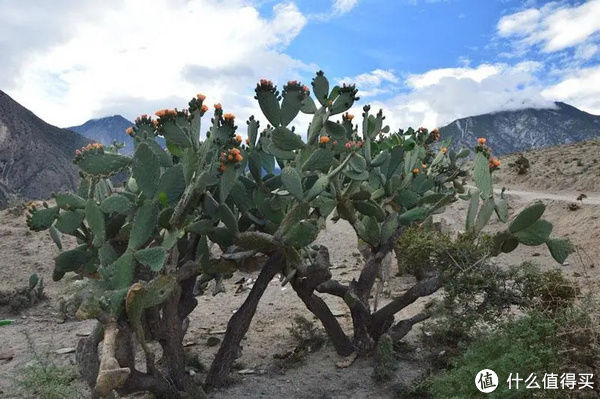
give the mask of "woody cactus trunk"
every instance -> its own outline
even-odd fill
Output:
[[[469,154],[465,149],[457,153],[437,144],[439,133],[422,129],[390,134],[381,111],[373,115],[365,105],[359,126],[347,112],[358,99],[355,86],[330,87],[322,71],[312,81],[313,100],[309,88],[293,80],[284,86],[281,95],[270,81],[262,80],[255,89],[256,99],[268,123],[263,131],[254,117],[248,119],[245,145],[231,114],[225,114],[218,103],[203,141],[200,122],[208,109],[201,94],[191,100],[186,111],[160,110],[155,121],[143,114],[127,132],[134,142],[134,157],[123,156],[96,143],[75,152],[82,179],[78,193],[56,193],[54,205],[31,210],[26,223],[33,231],[48,230],[61,253],[55,258],[54,280],[59,280],[69,271],[83,276],[85,284],[77,317],[99,320],[93,335],[79,343],[78,357],[84,376],[97,396],[148,390],[158,397],[204,397],[204,392],[185,372],[183,342],[190,314],[197,305],[193,285],[230,277],[240,264],[257,263],[263,267],[245,302],[231,318],[221,345],[208,373],[204,387],[223,386],[260,299],[273,277],[281,274],[282,284],[290,284],[309,310],[321,320],[338,354],[367,353],[383,333],[390,331],[398,339],[426,314],[394,323],[394,314],[421,296],[430,294],[441,287],[441,276],[430,276],[375,312],[368,300],[383,260],[408,225],[425,222],[460,195],[470,201],[466,228],[480,231],[495,211],[501,220],[508,218],[505,199],[495,197],[491,183],[491,172],[496,166],[486,146],[478,145],[473,176],[478,189],[467,192],[461,161]],[[331,278],[328,249],[315,241],[320,230],[339,219],[346,220],[369,249],[369,255],[358,279],[345,286]],[[549,238],[551,224],[540,219],[544,207],[536,204],[517,217],[506,231],[496,236],[496,252],[513,250],[519,243],[531,245],[547,244],[555,259],[564,259],[571,249],[568,242]],[[337,295],[345,300],[353,316],[353,334],[347,335],[319,294]],[[313,115],[304,140],[290,125],[300,112]],[[108,178],[124,170],[132,175],[123,188],[115,189]],[[142,345],[145,367],[136,368],[134,341]],[[75,236],[78,244],[74,249],[63,249],[61,234]],[[157,144],[156,136],[164,136],[166,149]],[[97,350],[99,341],[104,341],[102,353]],[[218,244],[218,254],[209,249]],[[342,120],[329,120],[339,114]]]

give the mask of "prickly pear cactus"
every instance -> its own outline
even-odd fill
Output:
[[[197,304],[193,294],[194,280],[220,282],[245,262],[254,262],[263,254],[281,253],[285,261],[281,271],[282,283],[308,284],[311,289],[331,277],[314,244],[320,231],[331,221],[345,219],[373,253],[384,247],[389,251],[395,239],[408,224],[424,223],[463,193],[470,201],[466,228],[480,231],[494,212],[505,222],[507,218],[506,200],[494,198],[490,169],[498,166],[481,143],[476,153],[474,177],[478,190],[466,194],[464,162],[469,151],[456,152],[440,141],[439,131],[422,128],[391,133],[381,110],[372,114],[369,106],[364,106],[361,121],[348,112],[358,99],[355,85],[332,86],[322,72],[318,72],[309,87],[296,81],[287,82],[280,93],[271,81],[261,80],[255,88],[255,97],[268,123],[263,129],[253,116],[246,121],[245,141],[232,113],[224,113],[221,104],[215,104],[213,116],[202,134],[204,116],[208,110],[203,94],[196,95],[184,110],[164,109],[156,112],[157,119],[142,114],[125,133],[134,141],[134,156],[119,155],[117,146],[89,145],[76,152],[74,162],[81,169],[81,186],[77,192],[55,194],[55,204],[31,209],[26,223],[34,231],[48,230],[58,249],[53,276],[56,281],[71,272],[81,275],[86,282],[77,316],[97,319],[104,328],[105,349],[101,356],[96,391],[103,394],[112,390],[128,393],[151,384],[129,369],[136,363],[130,358],[120,365],[113,350],[135,335],[144,348],[148,370],[145,374],[160,395],[183,395],[190,392],[189,380],[182,364],[186,317]],[[539,218],[544,210],[535,205],[518,216],[498,241],[499,251],[509,251],[519,243],[530,245],[546,243],[555,258],[562,259],[570,250],[566,242],[548,238],[552,226]],[[297,132],[292,123],[299,113],[312,115],[312,120],[305,132]],[[130,175],[124,186],[115,188],[109,178],[124,171]],[[159,341],[166,359],[155,360],[148,341]],[[63,248],[61,236],[66,234],[77,238],[76,248]],[[221,247],[218,255],[209,251],[213,243]],[[165,149],[156,138],[164,137]]]

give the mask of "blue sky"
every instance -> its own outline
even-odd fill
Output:
[[[308,83],[315,71],[322,68],[333,82],[357,83],[362,102],[383,108],[393,128],[421,125],[430,127],[442,125],[462,116],[528,106],[547,107],[555,100],[565,101],[592,113],[600,114],[600,0],[575,1],[457,0],[179,0],[82,2],[74,0],[57,0],[53,2],[0,0],[0,52],[5,56],[0,68],[0,88],[49,122],[62,126],[78,125],[88,119],[118,113],[132,119],[139,113],[152,113],[158,108],[182,106],[197,92],[204,92],[210,101],[219,102],[241,118],[260,113],[252,97],[255,81],[264,77],[281,84],[296,78]]]

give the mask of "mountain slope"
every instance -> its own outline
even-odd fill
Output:
[[[5,203],[8,195],[14,194],[27,199],[37,199],[46,198],[53,192],[76,188],[79,178],[77,169],[72,162],[74,150],[87,144],[89,140],[74,132],[56,127],[48,124],[19,104],[0,89],[0,206]]]
[[[121,153],[128,154],[133,153],[133,141],[126,135],[125,130],[134,124],[120,115],[114,115],[90,120],[81,125],[67,128],[80,134],[94,141],[100,142],[106,146],[111,145],[115,139],[118,142],[124,142],[125,146],[121,151]]]
[[[453,146],[470,148],[475,145],[477,137],[486,137],[495,154],[499,155],[523,151],[530,149],[578,142],[593,139],[600,136],[600,116],[590,114],[564,103],[556,102],[556,108],[546,109],[525,109],[513,111],[504,111],[463,118],[457,120],[439,129],[443,138],[451,137],[453,141]]]

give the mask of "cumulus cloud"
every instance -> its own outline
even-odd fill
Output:
[[[578,108],[593,114],[600,115],[600,66],[596,66],[573,71],[567,74],[562,81],[543,90],[542,95],[546,98],[557,99],[571,104],[575,104]]]
[[[347,84],[355,83],[360,90],[360,97],[370,97],[390,92],[397,83],[399,83],[399,79],[392,70],[376,69],[370,72],[357,75],[353,77],[346,77],[338,79],[338,84],[346,83]]]
[[[590,0],[581,4],[570,6],[563,3],[551,2],[539,8],[531,8],[502,17],[499,21],[497,27],[499,34],[504,37],[517,37],[521,44],[526,46],[535,45],[541,45],[542,51],[549,53],[566,49],[583,43],[600,31],[600,0]]]
[[[150,4],[141,0],[94,2],[94,6],[78,7],[80,2],[61,0],[64,4],[57,8],[47,7],[45,18],[35,18],[36,24],[25,23],[11,27],[3,26],[4,19],[11,19],[4,12],[7,6],[13,14],[25,15],[35,8],[30,4],[3,2],[0,6],[0,28],[11,37],[36,37],[40,31],[56,32],[48,38],[30,39],[32,43],[22,50],[7,48],[16,55],[12,68],[19,71],[12,82],[4,82],[10,94],[49,122],[62,126],[78,124],[92,117],[102,116],[110,111],[122,113],[130,119],[138,114],[153,112],[156,107],[183,107],[196,92],[203,92],[211,103],[222,102],[225,108],[235,110],[242,119],[257,110],[249,83],[265,76],[277,81],[286,78],[298,78],[308,71],[317,69],[287,55],[283,51],[306,25],[307,19],[293,3],[277,3],[273,9],[273,16],[267,20],[245,0],[232,0],[224,2],[214,0],[200,0],[192,2],[181,0],[158,0]],[[61,15],[63,27],[59,29],[54,26],[54,15]],[[67,17],[62,15],[72,3],[74,8]],[[0,76],[4,75],[6,65],[0,65]],[[7,46],[2,41],[3,57]]]
[[[354,8],[358,3],[358,0],[334,0],[333,2],[332,9],[335,15],[336,14],[344,14],[348,12]]]
[[[475,67],[447,68],[432,70],[419,75],[410,75],[405,81],[408,91],[384,101],[374,101],[371,108],[375,110],[382,108],[387,117],[386,121],[393,129],[404,128],[410,126],[425,126],[431,128],[444,125],[458,118],[503,110],[511,110],[529,107],[553,107],[553,101],[539,94],[543,87],[535,73],[542,67],[539,62],[527,61],[515,65],[497,64],[483,64]]]

